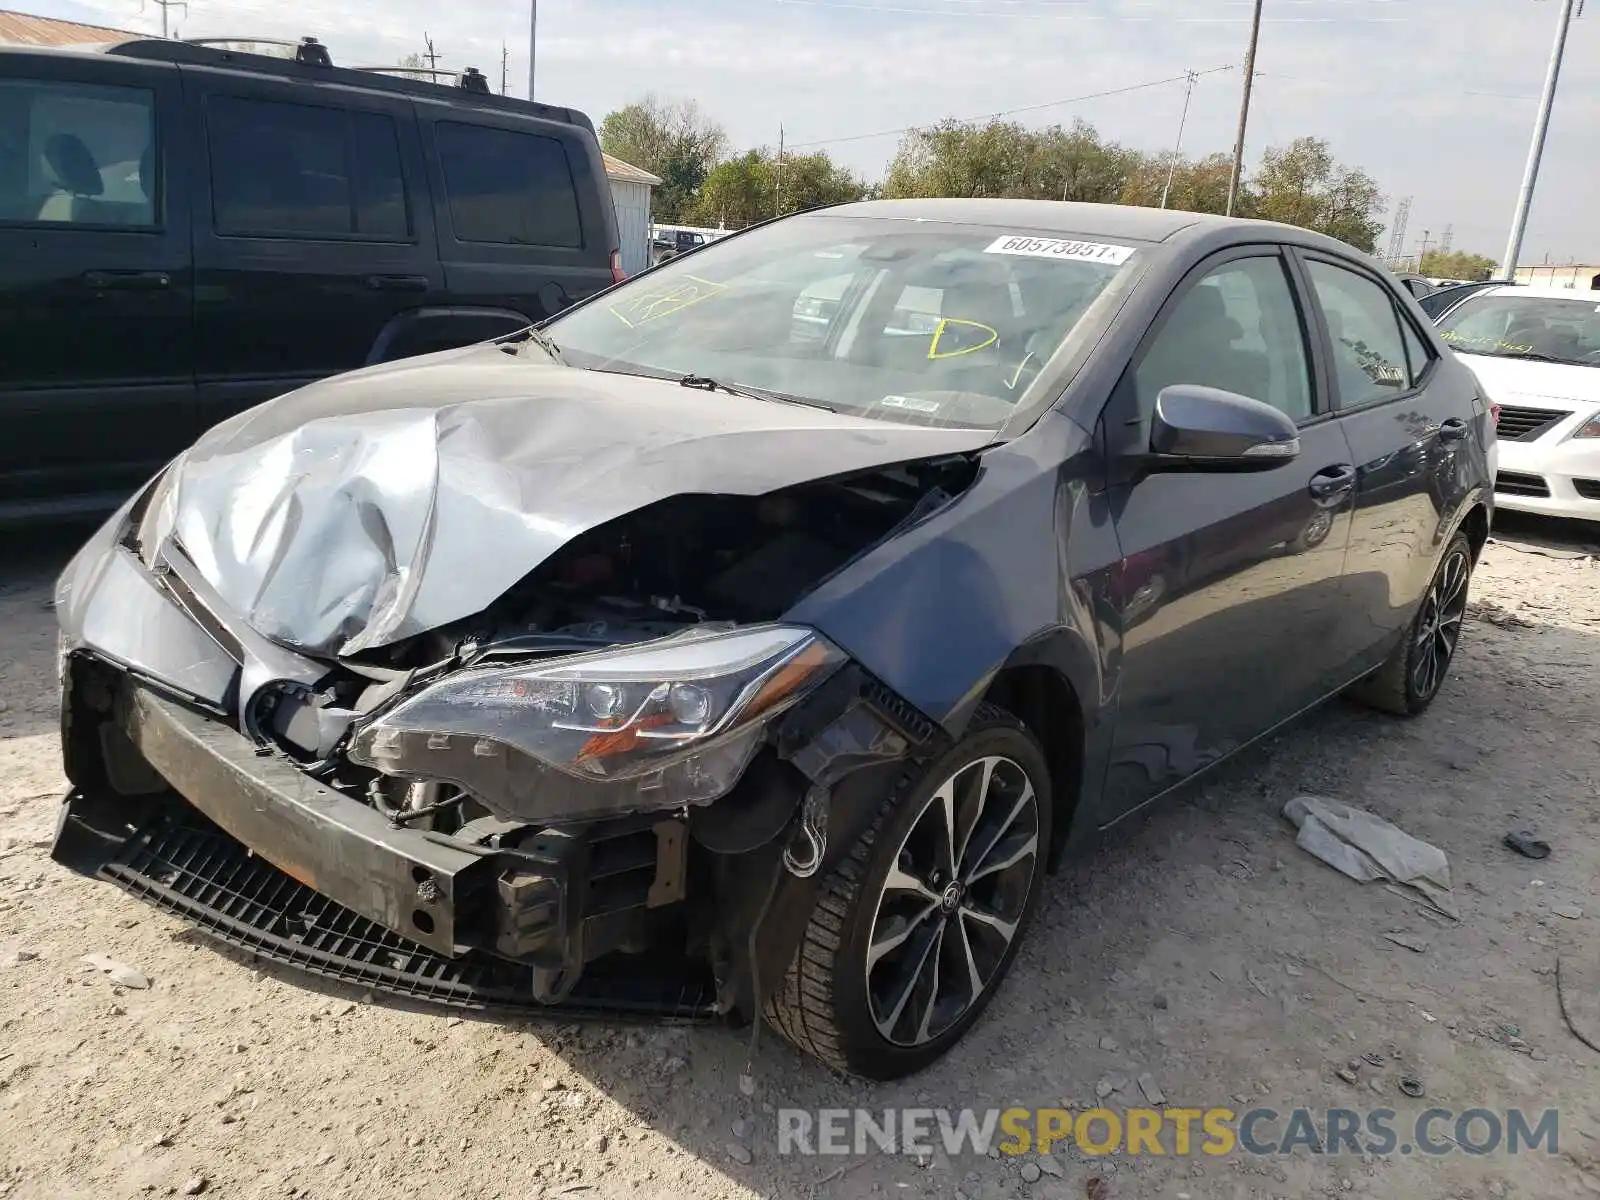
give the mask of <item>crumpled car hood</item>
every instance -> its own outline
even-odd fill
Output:
[[[229,607],[264,637],[317,657],[347,655],[392,643],[481,611],[573,536],[671,495],[690,493],[757,495],[815,479],[906,461],[976,450],[995,440],[990,430],[917,427],[681,387],[674,382],[568,369],[485,345],[352,372],[287,394],[213,428],[171,466],[151,502],[140,532],[146,560],[172,534]]]

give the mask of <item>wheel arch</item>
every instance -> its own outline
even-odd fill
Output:
[[[1046,866],[1052,872],[1058,865],[1082,799],[1087,748],[1085,711],[1078,692],[1064,672],[1047,663],[1022,661],[1005,666],[992,678],[982,700],[999,706],[1021,721],[1041,745],[1050,775],[1052,798],[1052,833]]]
[[[1488,506],[1481,501],[1477,501],[1470,507],[1458,527],[1459,531],[1467,535],[1475,566],[1489,538],[1491,527],[1491,520]]]
[[[400,313],[390,319],[378,335],[369,351],[365,365],[369,366],[438,350],[456,348],[512,333],[534,324],[532,319],[514,309],[486,307],[424,307]]]

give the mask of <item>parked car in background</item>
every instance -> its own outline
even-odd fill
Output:
[[[456,87],[329,66],[326,49],[310,40],[289,60],[184,42],[142,39],[91,52],[0,48],[0,417],[7,435],[0,453],[0,522],[108,509],[207,428],[253,405],[330,374],[509,333],[612,284],[620,273],[610,192],[591,122],[581,112],[491,95],[482,75],[469,70]]]
[[[659,267],[520,335],[314,383],[210,430],[97,533],[59,581],[67,805],[53,852],[264,956],[368,986],[447,1002],[766,1019],[795,1045],[836,1069],[887,1079],[927,1066],[967,1032],[1006,976],[1058,856],[1342,690],[1399,715],[1419,714],[1437,697],[1462,630],[1470,573],[1490,530],[1490,413],[1473,378],[1382,269],[1340,242],[1297,228],[1144,208],[1028,201],[921,200],[851,204],[768,222]]]
[[[1511,280],[1488,280],[1455,284],[1442,287],[1418,299],[1419,306],[1436,321],[1451,309],[1469,297],[1490,288],[1514,286]]]
[[[1486,287],[1450,310],[1439,321],[1440,335],[1471,369],[1498,408],[1499,460],[1496,481],[1496,502],[1506,509],[1600,521],[1600,306],[1594,296],[1558,288],[1502,285]]]

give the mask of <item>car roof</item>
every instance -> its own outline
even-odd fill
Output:
[[[1521,298],[1536,299],[1562,299],[1584,301],[1600,306],[1600,292],[1548,286],[1534,286],[1515,284],[1502,284],[1484,289],[1478,295],[1487,296],[1514,295]]]
[[[857,202],[825,209],[826,214],[909,220],[925,220],[1001,228],[1012,227],[1080,236],[1114,237],[1160,243],[1181,234],[1198,234],[1232,229],[1265,233],[1273,239],[1336,248],[1347,254],[1360,253],[1345,244],[1299,228],[1278,223],[1139,206],[1024,199],[922,198]]]

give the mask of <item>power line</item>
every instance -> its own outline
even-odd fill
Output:
[[[852,0],[771,0],[778,5],[857,11],[871,13],[994,20],[1028,20],[1061,23],[1097,21],[1119,21],[1145,23],[1236,24],[1248,22],[1249,17],[1217,16],[1184,16],[1165,10],[1145,16],[1116,13],[1077,13],[1068,15],[1034,12],[999,12],[984,10],[946,10],[863,3]],[[1267,19],[1273,24],[1322,24],[1356,22],[1367,23],[1398,23],[1410,21],[1410,17],[1353,16],[1319,17],[1277,16]]]
[[[1234,65],[1227,65],[1122,87],[974,116],[958,118],[946,118],[958,124],[969,124],[1134,92],[1176,83],[1185,83],[1192,75],[1196,77],[1234,70]],[[791,144],[790,149],[800,149],[900,135],[927,126],[922,124],[902,127],[870,133],[823,139]]]

